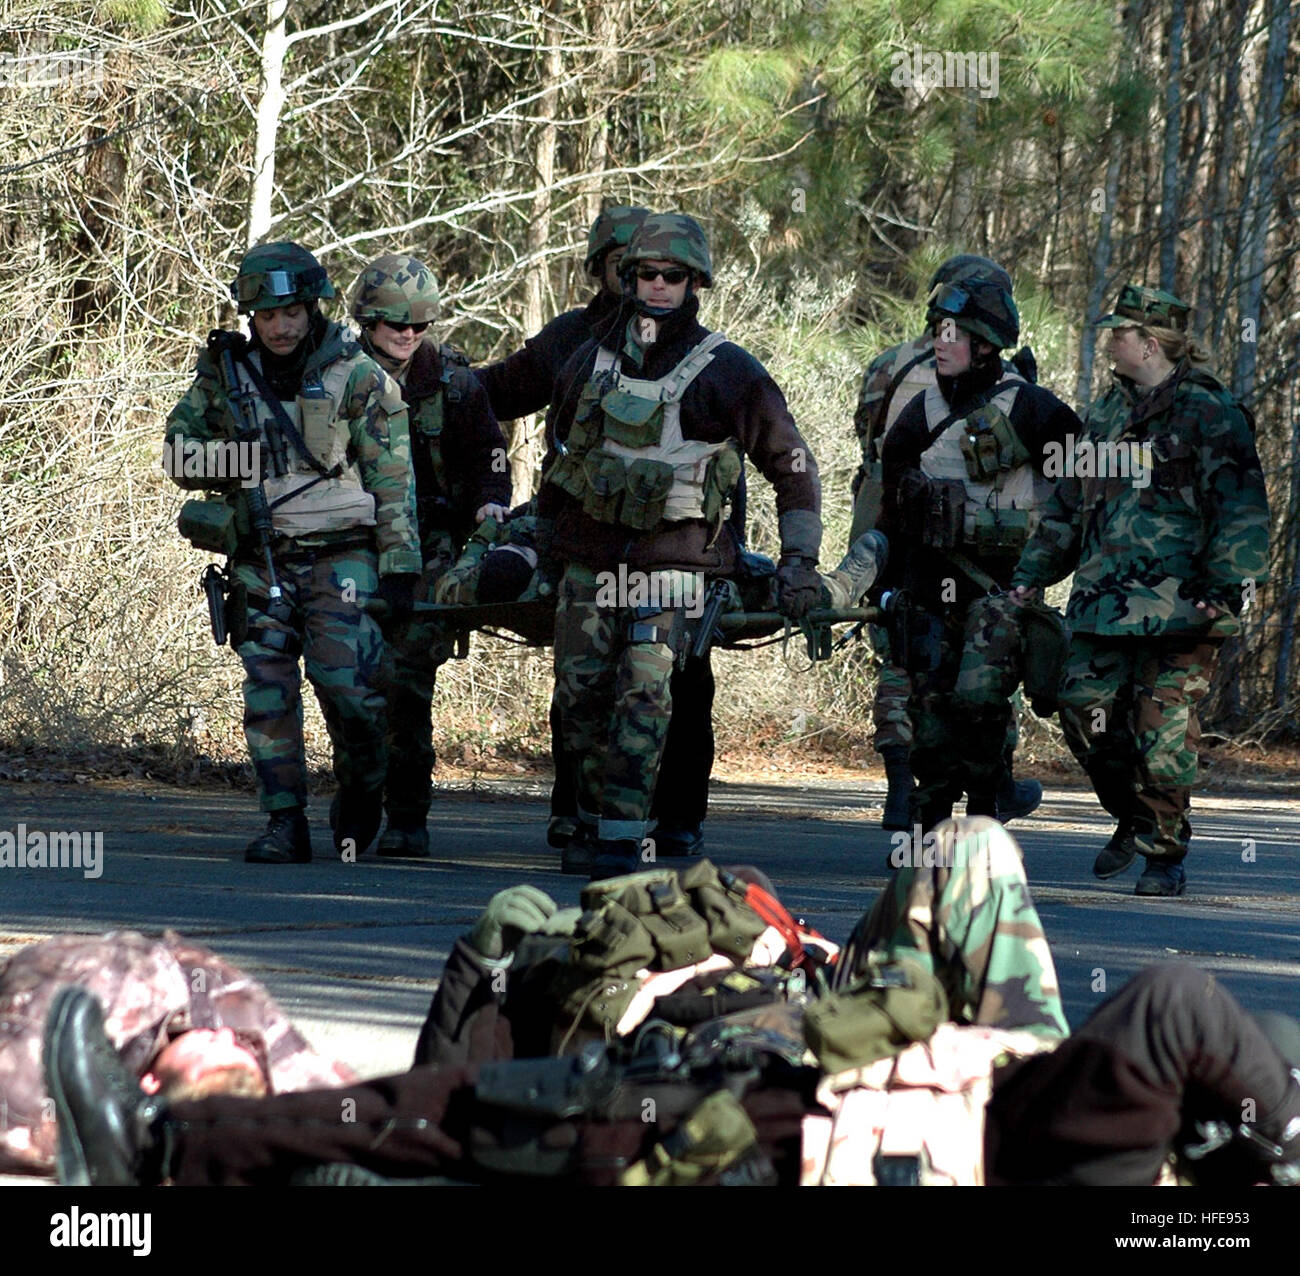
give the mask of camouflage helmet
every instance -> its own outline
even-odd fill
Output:
[[[337,295],[325,271],[313,255],[297,243],[279,242],[254,247],[242,258],[236,278],[229,287],[240,314],[303,303],[318,298],[332,298]]]
[[[712,269],[707,237],[698,222],[683,213],[661,213],[648,216],[634,234],[620,264],[620,273],[626,275],[637,262],[647,260],[675,261],[695,271],[701,288],[712,285]]]
[[[1000,350],[1014,345],[1019,337],[1019,314],[1010,291],[995,280],[977,277],[964,279],[959,283],[941,283],[932,291],[927,310],[927,322],[932,325],[945,318],[953,318],[957,327],[987,341]]]
[[[419,259],[404,255],[387,255],[374,260],[363,269],[356,282],[352,303],[352,316],[364,326],[379,320],[414,324],[434,322],[440,311],[440,300],[437,282],[432,272]]]
[[[957,283],[968,278],[980,278],[992,280],[1008,292],[1012,292],[1012,282],[1007,272],[999,265],[990,259],[972,254],[958,254],[942,262],[932,275],[928,288],[928,294],[932,294],[935,288],[941,284]]]
[[[601,260],[610,249],[628,245],[639,226],[651,215],[650,210],[635,206],[616,205],[602,211],[590,227],[585,268],[588,274],[595,275],[599,273]]]
[[[1112,313],[1101,317],[1094,326],[1106,328],[1146,325],[1168,328],[1186,332],[1191,308],[1175,296],[1162,290],[1129,284],[1122,288]]]

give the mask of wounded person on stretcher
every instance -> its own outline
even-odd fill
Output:
[[[757,875],[721,874],[702,861],[683,874],[641,874],[588,887],[579,920],[530,887],[502,893],[453,953],[410,1072],[353,1086],[274,1096],[166,1102],[144,1094],[100,1033],[97,1002],[80,992],[60,996],[46,1033],[45,1076],[59,1113],[61,1178],[74,1183],[258,1184],[436,1179],[489,1184],[552,1177],[579,1183],[993,1183],[1152,1184],[1175,1154],[1180,1172],[1201,1182],[1295,1182],[1300,1170],[1300,1026],[1282,1016],[1256,1021],[1204,972],[1172,963],[1144,971],[1067,1038],[1054,971],[1013,839],[995,822],[975,817],[942,824],[935,865],[903,870],[840,952],[792,919]],[[906,1090],[933,1098],[882,1132],[868,1114]],[[749,994],[749,1007],[715,1019],[699,1018],[710,994],[727,1011]],[[966,1097],[967,1130],[953,1130],[951,1094]],[[646,998],[646,985],[668,973],[661,996]]]

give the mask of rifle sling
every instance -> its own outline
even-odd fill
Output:
[[[269,408],[282,435],[287,438],[300,458],[323,480],[336,478],[343,473],[343,465],[337,464],[329,470],[311,453],[277,396],[260,372],[245,355],[240,355],[240,361]]]

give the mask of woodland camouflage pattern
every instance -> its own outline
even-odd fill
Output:
[[[440,312],[440,296],[436,278],[424,263],[411,256],[391,255],[376,259],[363,270],[358,279],[353,298],[352,315],[358,322],[364,324],[382,319],[396,323],[429,323],[436,320]]]
[[[650,210],[635,206],[616,205],[602,211],[589,230],[585,268],[589,274],[596,274],[601,259],[608,250],[629,244],[637,230],[650,214]]]
[[[1114,445],[1109,455],[1134,455],[1136,448],[1149,446],[1149,484],[1138,488],[1130,477],[1063,478],[1058,481],[1034,535],[1023,551],[1011,586],[1043,587],[1075,572],[1066,618],[1073,632],[1117,636],[1147,636],[1198,632],[1225,637],[1237,631],[1243,603],[1267,577],[1269,516],[1264,482],[1249,423],[1229,392],[1211,376],[1184,363],[1144,398],[1132,382],[1117,375],[1114,387],[1087,413],[1087,440],[1099,456],[1101,445]],[[1194,604],[1204,599],[1224,612],[1211,626]]]
[[[1126,284],[1119,293],[1114,312],[1101,318],[1095,326],[1105,328],[1125,326],[1132,324],[1186,330],[1191,309],[1175,296],[1162,290]]]
[[[681,213],[650,214],[636,231],[620,264],[620,271],[625,273],[640,260],[664,260],[675,261],[696,271],[699,276],[699,287],[709,287],[712,283],[712,268],[708,242],[703,230],[693,218]]]
[[[1050,949],[1030,894],[1019,849],[1010,834],[995,821],[984,816],[942,821],[934,830],[934,851],[916,850],[931,867],[905,864],[856,929],[840,959],[836,985],[851,979],[860,960],[872,950],[914,960],[941,981],[955,1021],[1064,1038],[1069,1032]]]

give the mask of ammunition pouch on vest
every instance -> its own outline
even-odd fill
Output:
[[[964,516],[966,493],[964,485],[958,480],[931,479],[929,498],[921,512],[920,539],[924,545],[941,550],[954,548],[961,544],[964,536]]]
[[[190,499],[183,502],[178,519],[179,533],[196,548],[228,557],[233,556],[238,548],[239,533],[235,508],[224,496],[205,499]]]
[[[674,970],[701,963],[718,951],[738,962],[747,959],[767,925],[740,896],[723,885],[713,864],[703,859],[680,875],[672,870],[654,870],[587,885],[580,898],[584,911],[575,928],[568,962],[558,972],[549,992],[557,1004],[556,1022],[561,1046],[578,1030],[610,1039],[637,990],[637,972]]]
[[[1030,511],[1015,508],[997,509],[985,507],[975,511],[974,547],[979,555],[1009,556],[1018,554],[1028,542],[1031,522]]]
[[[917,964],[906,961],[881,961],[868,959],[867,971],[841,992],[822,998],[805,1009],[804,1038],[825,1071],[832,1074],[896,1055],[914,1042],[927,1040],[948,1016],[947,1000],[939,981]]]
[[[1029,461],[1030,453],[1018,436],[1004,412],[993,403],[987,403],[965,419],[965,427],[960,444],[969,477],[973,480],[983,482],[992,481],[997,476]]]
[[[743,463],[735,441],[712,443],[682,438],[679,405],[688,387],[713,359],[713,352],[726,338],[713,332],[665,377],[653,382],[626,377],[616,369],[616,354],[602,346],[598,352],[592,374],[582,391],[568,436],[545,478],[582,503],[583,511],[597,522],[617,524],[637,532],[652,532],[662,524],[697,519],[720,525],[723,511],[740,477]]]

